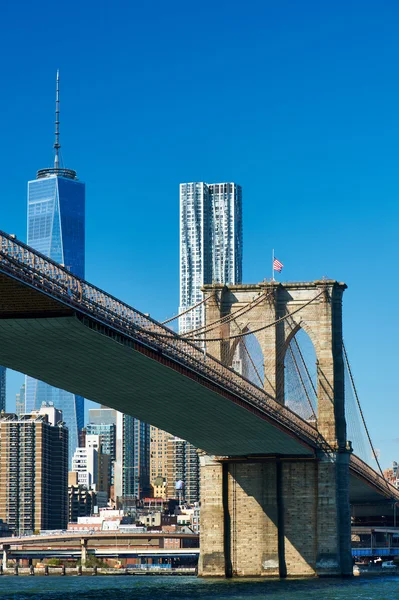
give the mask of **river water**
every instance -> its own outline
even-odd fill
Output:
[[[44,576],[25,577],[4,576],[0,578],[0,600],[160,600],[382,600],[399,600],[399,576],[388,576],[358,577],[350,579],[270,580],[205,580],[192,577],[122,576],[42,577]]]

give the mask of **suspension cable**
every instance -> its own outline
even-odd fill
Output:
[[[190,337],[194,335],[194,334],[203,335],[215,328],[219,325],[225,324],[250,311],[262,301],[270,295],[270,291],[269,293],[264,292],[254,300],[240,308],[236,311],[208,324],[203,325],[182,335],[182,337]]]
[[[310,374],[300,346],[296,337],[296,335],[294,335],[292,339],[295,345],[301,359],[302,364],[305,369],[307,376],[312,388],[316,398],[317,398],[317,391]],[[290,321],[288,321],[290,328],[291,326],[291,331],[295,330]]]
[[[305,384],[301,373],[295,356],[293,351],[290,344],[289,344],[288,348],[290,352],[295,367],[306,396],[309,405],[314,418],[316,418],[315,419],[317,423],[317,418],[312,404]]]
[[[249,351],[246,345],[246,340],[244,339],[242,344],[247,355],[256,374],[263,389],[264,384],[257,368]],[[237,323],[236,324],[239,329],[240,329]],[[237,348],[239,348],[239,345],[237,345]]]
[[[317,299],[324,294],[324,290],[307,302],[290,313],[288,313],[282,317],[271,323],[265,325],[256,329],[225,337],[213,338],[202,338],[200,337],[194,341],[214,342],[215,341],[224,341],[230,339],[235,339],[247,336],[277,325],[283,322],[290,317],[302,310]]]
[[[343,341],[342,345],[345,362],[348,370],[352,387],[357,404],[366,433],[374,458],[375,459],[382,477],[386,483],[389,491],[389,484],[384,475],[379,461],[372,442],[362,409],[360,403],[355,384],[354,379],[350,365],[346,349],[344,342]]]
[[[163,325],[165,325],[179,318],[187,313],[192,311],[206,302],[214,295],[212,294],[211,294],[198,303],[190,307],[184,311],[160,323]]]

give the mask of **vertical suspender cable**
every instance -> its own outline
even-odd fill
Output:
[[[382,477],[386,481],[388,489],[389,490],[388,482],[385,478],[372,442],[369,432],[360,403],[351,369],[346,350],[344,342],[342,346],[343,348],[343,352],[346,366],[349,374],[352,387],[354,393],[361,417],[366,433],[372,452],[377,464]]]

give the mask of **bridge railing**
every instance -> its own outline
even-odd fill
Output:
[[[65,305],[78,311],[136,341],[143,343],[207,379],[211,383],[216,384],[255,407],[314,446],[323,446],[323,440],[315,428],[288,408],[281,405],[263,390],[213,357],[205,353],[203,348],[198,346],[193,342],[182,338],[172,330],[71,273],[68,268],[59,264],[5,233],[0,231],[0,270],[60,301]]]

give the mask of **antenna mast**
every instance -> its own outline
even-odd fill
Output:
[[[40,179],[52,176],[62,177],[77,180],[76,171],[62,167],[60,167],[60,150],[61,146],[59,142],[59,123],[60,125],[59,116],[60,111],[59,108],[59,70],[57,70],[56,77],[56,97],[55,120],[55,142],[53,146],[55,151],[54,162],[54,166],[50,168],[41,169],[37,171],[37,179]]]
[[[55,141],[54,146],[55,152],[54,165],[54,169],[59,169],[59,150],[61,147],[59,141],[59,70],[57,70],[56,81],[56,100],[55,123]]]

